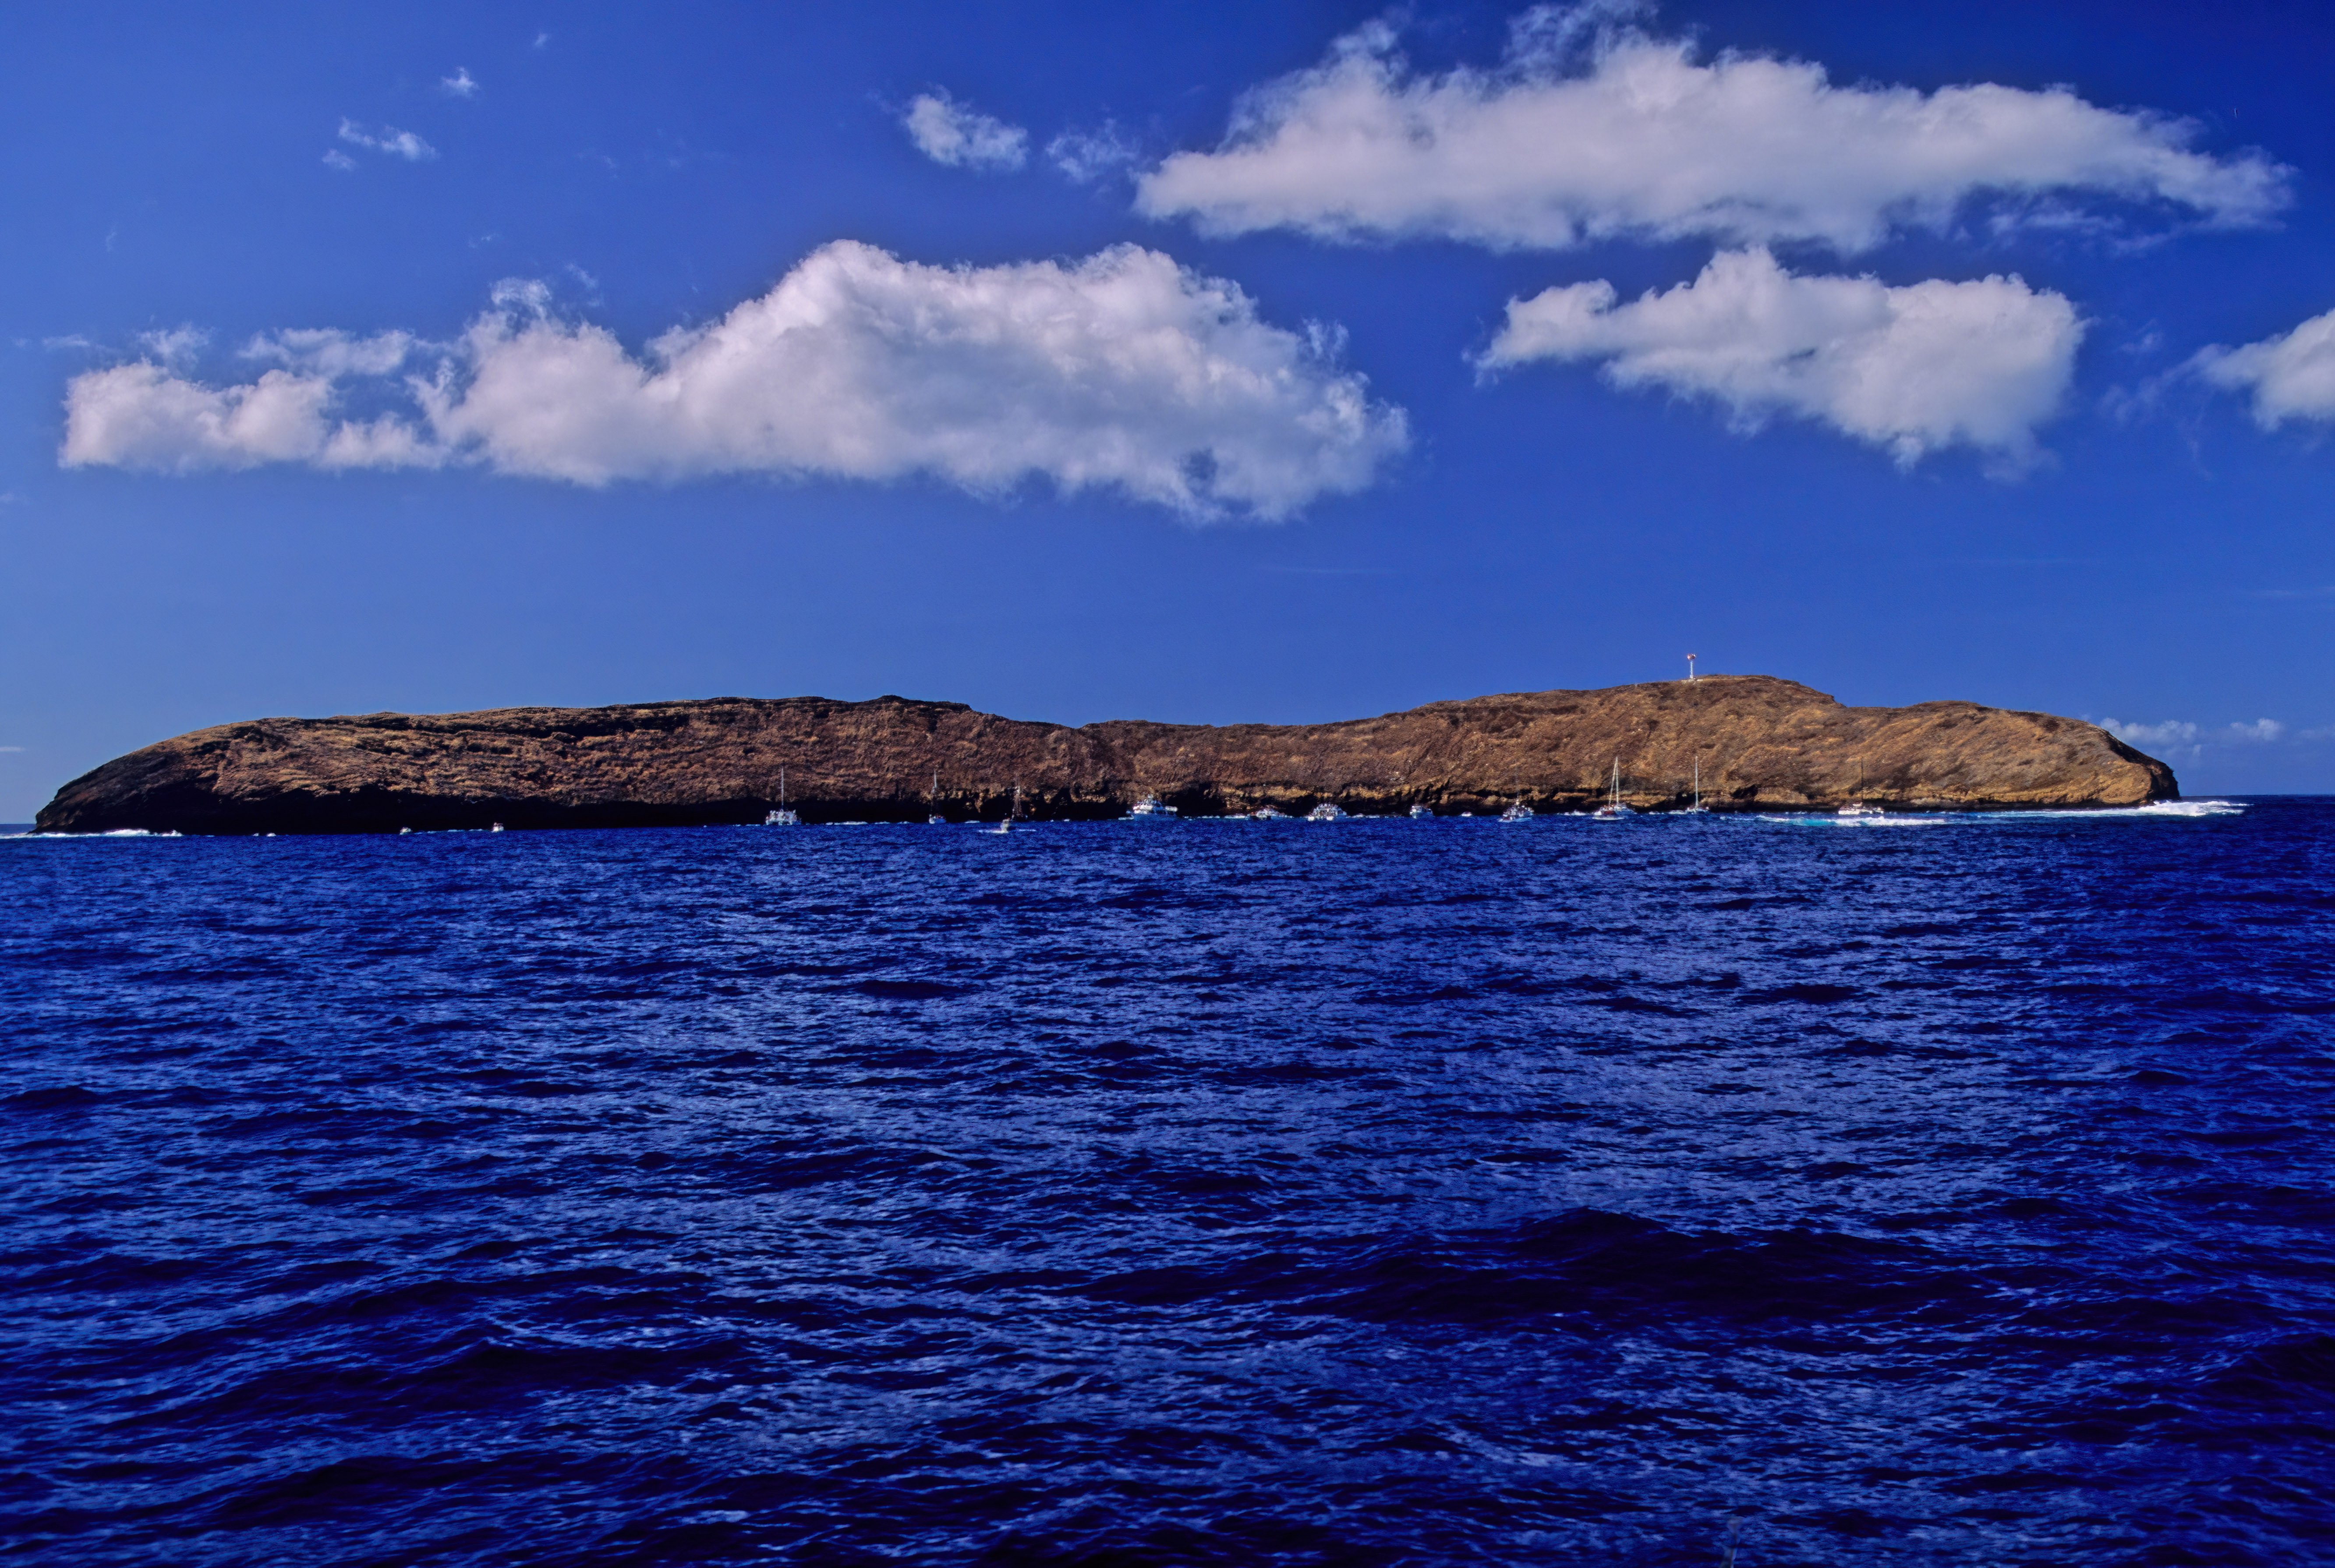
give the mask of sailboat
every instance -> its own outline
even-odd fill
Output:
[[[932,807],[937,807],[937,767],[933,769],[932,785],[928,803]],[[934,808],[929,814],[927,819],[928,825],[946,825],[947,818]]]
[[[984,830],[991,833],[1001,835],[1008,833],[1015,818],[1019,815],[1021,801],[1021,787],[1017,782],[1013,788],[1013,795],[1007,817],[993,827]]]
[[[1620,779],[1617,757],[1613,763],[1609,801],[1592,813],[1593,819],[1606,821],[1617,821],[1634,814],[1632,809],[1622,803],[1620,793]]]
[[[1694,766],[1694,774],[1692,804],[1686,809],[1686,814],[1708,814],[1709,808],[1702,804],[1700,790],[1700,764],[1697,757]]]
[[[782,765],[780,785],[781,802],[779,808],[767,812],[763,826],[793,826],[799,825],[799,814],[787,806],[786,769]]]

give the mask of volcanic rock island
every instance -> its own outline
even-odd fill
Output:
[[[2075,720],[1945,700],[1901,708],[1854,707],[1778,677],[1710,675],[1692,681],[1476,697],[1353,721],[1306,725],[1187,725],[1120,720],[1074,727],[1003,718],[943,701],[723,698],[580,709],[520,708],[450,714],[257,719],[195,731],[120,757],[64,786],[37,818],[38,832],[334,833],[749,824],[784,804],[806,821],[1117,818],[1152,796],[1188,816],[1306,810],[1326,801],[1355,814],[1496,812],[1515,801],[1538,811],[1580,811],[1603,802],[1618,761],[1623,803],[1642,811],[1684,808],[1696,798],[1717,811],[1871,805],[1924,809],[2129,806],[2178,796],[2174,772],[2098,728]]]

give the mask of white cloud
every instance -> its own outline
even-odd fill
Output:
[[[1135,145],[1121,136],[1114,124],[1107,123],[1097,131],[1066,131],[1055,137],[1045,148],[1046,156],[1063,175],[1078,184],[1088,184],[1132,163],[1139,153]]]
[[[395,330],[364,337],[328,329],[294,329],[257,337],[241,352],[246,358],[273,361],[302,373],[333,379],[352,376],[384,376],[396,372],[423,345],[412,334]]]
[[[916,146],[927,157],[944,165],[981,169],[1019,169],[1027,160],[1027,131],[955,102],[946,92],[937,92],[919,95],[912,101],[902,121]]]
[[[449,95],[466,99],[473,97],[480,91],[480,83],[469,73],[466,67],[458,67],[455,74],[441,79],[440,85],[441,91]]]
[[[356,160],[338,149],[327,149],[322,159],[326,166],[341,172],[352,172],[357,168]]]
[[[1931,280],[1894,288],[1867,277],[1796,276],[1758,248],[1719,254],[1692,282],[1620,305],[1612,284],[1600,281],[1561,286],[1509,305],[1505,326],[1478,363],[1491,370],[1539,359],[1604,361],[1606,376],[1624,388],[1654,385],[1720,401],[1748,428],[1778,412],[1809,418],[1890,450],[1902,464],[1953,445],[1968,445],[2016,463],[2032,453],[2034,429],[2059,407],[2084,328],[2070,303],[2057,293],[2032,290],[2016,276],[1959,282]]]
[[[1266,86],[1245,99],[1217,150],[1174,154],[1139,180],[1137,208],[1151,217],[1188,216],[1216,233],[1288,227],[1327,238],[1444,237],[1506,247],[1561,247],[1599,238],[1708,236],[1738,242],[1819,241],[1846,252],[1873,247],[1898,226],[1943,227],[1968,201],[1985,196],[2064,224],[2072,195],[2156,204],[2222,226],[2261,222],[2286,203],[2288,171],[2254,152],[2220,159],[2192,150],[2193,126],[2155,113],[2099,109],[2064,88],[1835,86],[1817,64],[1732,53],[1702,63],[1691,44],[1604,24],[1617,9],[1543,7],[1526,15],[1499,68],[1419,76],[1397,54],[1394,29],[1376,23],[1337,43],[1323,63]]]
[[[282,333],[256,341],[245,353],[277,364],[243,386],[203,386],[147,361],[86,373],[69,382],[63,462],[182,472],[287,461],[330,469],[476,463],[503,473],[586,483],[737,473],[889,479],[921,472],[991,494],[1038,474],[1067,491],[1105,487],[1194,516],[1284,517],[1324,494],[1361,490],[1408,441],[1402,411],[1371,401],[1363,379],[1335,365],[1336,334],[1318,327],[1303,335],[1265,324],[1236,285],[1185,271],[1163,254],[1121,246],[1075,264],[1044,262],[954,270],[905,262],[864,244],[835,242],[812,254],[775,286],[708,327],[670,332],[635,356],[604,328],[557,319],[545,285],[513,281],[454,344],[430,345],[402,334]],[[342,411],[394,397],[402,404],[361,421]]]
[[[438,151],[416,133],[384,125],[378,132],[369,131],[353,121],[344,119],[340,122],[338,136],[341,140],[371,150],[416,162],[435,159]]]
[[[2274,429],[2291,420],[2335,421],[2335,310],[2303,322],[2289,333],[2233,349],[2217,346],[2201,352],[2190,364],[2206,381],[2224,389],[2251,392],[2253,418],[2264,429]]]
[[[182,367],[191,363],[209,342],[209,334],[188,323],[176,327],[140,334],[138,340],[149,356],[168,366]]]
[[[2100,721],[2100,726],[2135,747],[2152,748],[2169,755],[2201,757],[2207,746],[2218,744],[2261,744],[2279,741],[2289,734],[2288,725],[2267,718],[2249,722],[2233,722],[2214,731],[2190,721],[2169,721],[2155,723],[2128,723],[2107,717]],[[2300,739],[2317,739],[2317,731],[2304,731]]]
[[[2198,750],[2199,725],[2187,721],[2169,721],[2156,723],[2124,722],[2110,717],[2100,720],[2100,726],[2120,740],[2137,748],[2194,752]]]

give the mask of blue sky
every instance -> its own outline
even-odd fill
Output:
[[[1024,718],[1296,721],[1355,716],[1448,696],[1671,677],[1683,666],[1787,674],[1860,703],[1956,697],[2122,721],[2198,791],[2335,789],[2335,705],[2323,671],[2335,613],[2335,349],[2329,15],[2313,7],[1804,3],[1557,10],[1487,5],[963,5],[57,7],[16,15],[0,70],[0,305],[1,819],[24,820],[64,779],[149,740],[240,716],[753,694],[941,696]]]

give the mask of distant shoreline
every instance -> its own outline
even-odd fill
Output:
[[[1326,807],[1361,816],[1573,812],[1616,805],[1633,812],[1821,810],[1860,805],[1900,811],[2130,806],[2179,798],[2171,769],[2078,719],[1950,702],[1855,709],[1807,686],[1773,677],[1714,675],[1693,681],[1477,697],[1331,724],[1200,726],[1119,720],[1074,728],[985,714],[956,702],[732,698],[608,707],[257,720],[191,732],[130,753],[65,786],[36,819],[42,832],[162,831],[224,835],[744,824],[780,812],[811,822],[1116,818],[1149,801],[1158,816],[1303,815]]]

